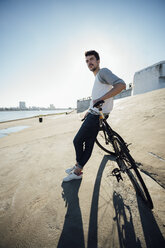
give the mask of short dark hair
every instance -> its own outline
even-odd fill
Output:
[[[97,60],[100,60],[99,54],[94,50],[89,50],[91,51],[86,51],[85,54],[85,56],[89,56],[94,55]]]

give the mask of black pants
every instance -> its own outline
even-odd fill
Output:
[[[99,117],[98,115],[94,115],[89,113],[86,118],[78,132],[73,141],[76,153],[76,160],[78,164],[78,167],[83,168],[85,164],[86,164],[90,157],[91,156],[95,141],[97,135],[99,130]]]

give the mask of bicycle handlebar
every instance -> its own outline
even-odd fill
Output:
[[[93,105],[93,109],[94,107],[99,108],[103,105],[104,101],[105,100],[101,100],[97,102]]]
[[[104,102],[104,100],[101,100],[97,102],[93,105],[93,109],[95,107],[99,109],[99,111],[102,111],[102,108],[101,108]],[[83,121],[87,118],[85,116],[83,119],[80,120]]]

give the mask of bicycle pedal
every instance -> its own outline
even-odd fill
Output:
[[[118,168],[116,168],[112,171],[112,175],[115,176],[116,176],[117,181],[119,182],[119,181],[124,179],[122,177],[120,171]]]
[[[120,173],[120,170],[117,168],[116,168],[112,170],[112,175],[116,176],[116,174]]]

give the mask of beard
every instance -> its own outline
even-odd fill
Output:
[[[97,68],[98,67],[93,67],[88,69],[90,69],[90,71],[94,72]]]

